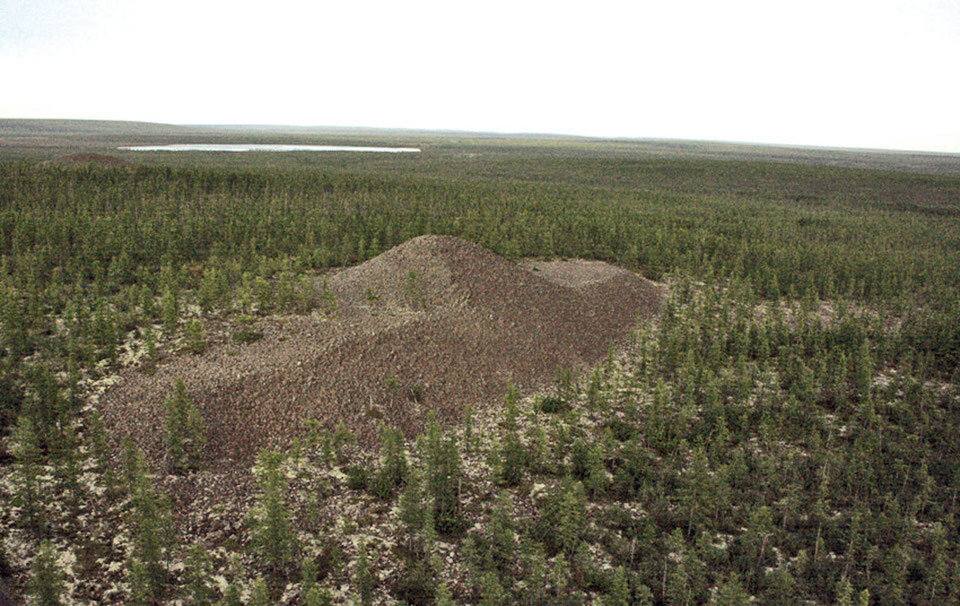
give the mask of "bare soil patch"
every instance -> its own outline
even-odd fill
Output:
[[[116,435],[129,434],[156,460],[163,456],[164,399],[181,377],[204,417],[208,438],[205,455],[215,465],[248,464],[261,447],[285,445],[303,430],[303,420],[311,418],[330,428],[341,422],[357,433],[362,443],[371,444],[381,423],[397,426],[409,435],[418,432],[431,409],[445,422],[456,422],[469,402],[479,407],[500,401],[510,376],[524,390],[539,389],[552,382],[559,368],[595,363],[606,355],[612,342],[626,336],[639,315],[653,314],[661,305],[661,288],[631,272],[601,262],[573,261],[514,263],[465,240],[443,236],[420,236],[356,267],[341,270],[329,277],[328,286],[336,301],[335,310],[308,315],[266,319],[260,323],[263,339],[244,345],[223,341],[201,356],[174,356],[150,376],[132,368],[123,372],[117,385],[105,393],[98,407]]]

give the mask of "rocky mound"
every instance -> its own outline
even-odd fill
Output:
[[[326,284],[336,301],[336,313],[266,320],[260,324],[265,338],[249,345],[219,344],[203,355],[174,357],[150,377],[136,370],[124,371],[119,385],[106,393],[100,406],[108,424],[121,433],[128,433],[157,458],[162,455],[163,400],[180,376],[205,419],[208,435],[207,454],[214,459],[247,463],[260,447],[286,443],[302,429],[302,420],[313,417],[329,428],[342,421],[368,443],[375,438],[379,423],[392,424],[411,434],[418,430],[430,409],[447,421],[457,421],[467,402],[479,406],[500,401],[510,376],[525,390],[552,383],[558,368],[595,363],[607,353],[610,343],[626,335],[639,314],[653,313],[662,299],[658,287],[630,272],[603,263],[580,261],[513,263],[471,243],[453,237],[425,236],[414,239],[365,263],[333,275]]]

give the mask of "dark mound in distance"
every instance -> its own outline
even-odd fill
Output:
[[[100,407],[108,423],[117,433],[128,433],[156,459],[163,453],[163,400],[181,377],[204,417],[208,435],[207,455],[214,460],[248,463],[261,447],[286,444],[302,431],[304,419],[313,418],[330,427],[342,421],[369,445],[381,423],[395,425],[409,434],[419,431],[429,410],[450,423],[459,419],[467,402],[478,406],[499,403],[510,376],[524,390],[540,388],[552,382],[559,368],[595,363],[605,356],[611,343],[627,335],[639,315],[655,313],[661,302],[660,288],[632,273],[601,262],[573,261],[514,263],[476,245],[454,237],[422,235],[367,262],[332,275],[327,283],[336,300],[336,313],[269,319],[260,323],[264,338],[248,345],[216,344],[202,356],[178,356],[161,365],[153,376],[131,369],[123,371],[120,383],[105,394]]]

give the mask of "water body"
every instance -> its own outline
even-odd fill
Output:
[[[194,151],[219,152],[290,152],[303,151],[326,152],[336,151],[343,152],[415,153],[420,153],[420,148],[390,147],[311,145],[265,144],[171,144],[169,145],[145,146],[122,146],[117,148],[121,150],[138,151],[171,151],[175,152]]]

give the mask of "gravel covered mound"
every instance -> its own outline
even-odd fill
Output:
[[[396,425],[408,433],[419,431],[429,409],[450,423],[458,420],[467,402],[480,406],[499,402],[510,376],[526,391],[552,383],[558,368],[594,363],[607,354],[611,343],[627,334],[639,314],[653,314],[661,302],[660,288],[632,273],[604,263],[581,261],[513,263],[465,240],[443,236],[420,236],[360,265],[333,274],[320,288],[332,292],[336,309],[304,316],[274,318],[260,322],[264,338],[252,344],[219,343],[202,356],[178,355],[164,362],[152,376],[133,369],[124,371],[118,384],[103,396],[100,407],[109,426],[132,437],[157,459],[163,455],[163,400],[180,377],[203,415],[209,440],[205,451],[210,459],[247,464],[263,446],[285,444],[302,430],[302,420],[313,417],[329,428],[342,421],[367,444],[374,440],[380,423]]]

